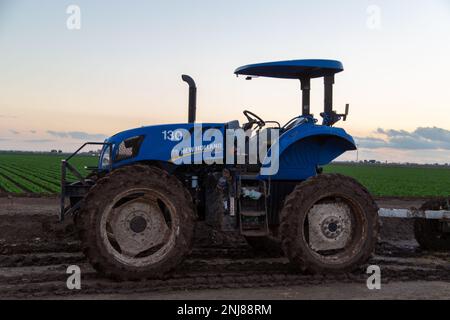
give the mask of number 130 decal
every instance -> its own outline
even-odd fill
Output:
[[[176,131],[169,130],[166,130],[162,131],[163,138],[164,140],[177,141],[181,141],[183,137],[183,133],[181,131],[175,130]]]

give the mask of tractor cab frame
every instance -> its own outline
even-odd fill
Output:
[[[302,100],[301,104],[303,117],[311,117],[310,104],[311,79],[316,78],[324,78],[324,111],[320,114],[323,119],[323,125],[327,126],[331,126],[341,119],[346,120],[350,106],[346,104],[346,109],[344,114],[337,114],[333,109],[333,87],[335,80],[335,74],[344,71],[342,63],[335,60],[292,60],[290,61],[285,61],[254,64],[243,66],[235,70],[235,75],[246,75],[248,80],[257,77],[265,77],[285,79],[296,79],[300,81],[300,86],[302,93]]]

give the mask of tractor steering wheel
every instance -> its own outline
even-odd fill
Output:
[[[265,121],[261,118],[252,112],[247,110],[243,111],[244,116],[245,115],[249,122],[244,124],[243,125],[244,132],[252,128],[254,124],[258,125],[259,128],[261,128],[265,126]]]

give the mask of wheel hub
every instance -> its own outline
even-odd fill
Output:
[[[327,218],[323,221],[321,226],[321,230],[324,236],[330,239],[335,239],[341,234],[343,229],[343,225],[339,218],[334,216],[332,216]]]
[[[313,250],[317,251],[324,250],[332,250],[344,248],[350,239],[352,226],[350,216],[350,209],[345,203],[326,203],[313,206],[308,214],[309,227],[309,244]]]
[[[147,220],[142,216],[137,216],[133,218],[132,218],[130,222],[130,229],[135,233],[140,233],[144,231],[146,229],[147,225]]]
[[[170,230],[160,209],[156,203],[147,201],[144,199],[138,199],[130,201],[115,209],[111,225],[113,232],[113,236],[120,247],[123,254],[133,257],[144,251],[163,243],[170,234]]]

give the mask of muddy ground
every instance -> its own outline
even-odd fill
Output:
[[[197,228],[193,252],[183,264],[164,280],[150,280],[131,282],[117,282],[103,278],[92,269],[80,251],[80,246],[71,222],[58,223],[58,198],[0,197],[0,299],[20,298],[83,299],[232,299],[450,299],[450,254],[422,251],[413,237],[412,221],[395,219],[383,219],[381,237],[374,256],[368,263],[380,265],[382,274],[382,290],[368,290],[366,286],[366,265],[352,273],[332,276],[302,274],[292,269],[285,257],[254,253],[242,238],[225,236],[200,224]],[[67,266],[75,264],[82,269],[82,289],[73,291],[66,288]],[[377,200],[380,207],[400,208],[419,207],[425,199],[399,199],[392,198]]]

